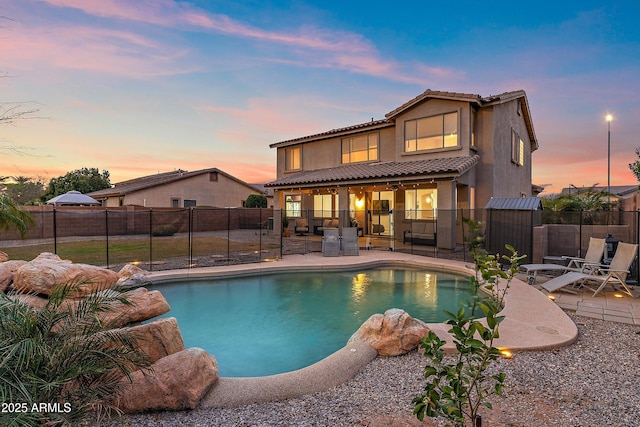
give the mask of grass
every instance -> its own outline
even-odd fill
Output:
[[[147,237],[134,237],[109,241],[108,249],[110,265],[149,261],[151,252],[151,260],[156,261],[169,258],[189,256],[189,241],[187,237],[174,237],[155,237],[151,240]],[[106,240],[86,240],[57,243],[57,254],[63,259],[67,259],[77,263],[97,265],[107,265],[107,253]],[[193,256],[213,254],[225,254],[229,251],[236,252],[251,252],[280,247],[275,244],[251,242],[237,242],[217,237],[198,237],[191,240]],[[42,244],[14,247],[4,249],[11,259],[31,260],[43,252],[55,252],[53,243]]]

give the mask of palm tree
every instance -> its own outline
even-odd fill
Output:
[[[22,238],[26,235],[29,225],[31,225],[35,222],[29,213],[20,209],[16,203],[6,194],[0,194],[0,229],[7,230],[11,227],[16,227],[20,233]]]
[[[112,405],[112,399],[123,386],[122,377],[131,378],[130,373],[138,369],[147,369],[150,365],[147,359],[134,345],[135,337],[126,329],[111,329],[114,325],[103,321],[101,314],[112,310],[119,304],[128,304],[125,292],[109,289],[81,298],[79,302],[70,304],[67,298],[73,292],[77,285],[60,285],[53,291],[44,309],[33,308],[21,300],[16,292],[8,294],[0,293],[0,400],[18,405],[13,411],[0,413],[0,425],[74,425],[94,413],[101,414],[120,411]],[[55,406],[46,408],[40,407],[43,403]]]
[[[562,194],[553,198],[543,199],[543,206],[545,210],[555,212],[577,212],[584,213],[582,220],[586,223],[593,223],[595,220],[596,212],[609,212],[616,204],[616,202],[610,202],[612,194],[605,191],[596,190],[596,183],[592,186],[585,189],[576,189],[576,193]],[[566,215],[551,215],[555,216],[559,216],[566,219]],[[573,220],[569,222],[573,223]]]

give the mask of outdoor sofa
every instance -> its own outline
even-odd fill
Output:
[[[412,221],[410,230],[405,230],[404,233],[403,243],[407,243],[429,245],[435,246],[437,243],[437,234],[435,221]]]

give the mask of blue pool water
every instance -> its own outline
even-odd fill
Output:
[[[163,316],[177,318],[186,347],[199,347],[216,356],[221,376],[232,377],[264,376],[290,371],[311,365],[343,347],[351,336],[372,314],[382,313],[390,308],[401,308],[414,317],[429,323],[441,322],[447,319],[442,310],[456,312],[461,304],[468,304],[473,300],[468,277],[442,272],[387,268],[347,272],[283,273],[224,279],[184,281],[156,286],[171,306],[171,311]]]

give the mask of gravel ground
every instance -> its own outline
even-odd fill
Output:
[[[640,426],[640,407],[638,382],[640,378],[640,327],[582,317],[569,313],[580,329],[576,344],[553,351],[518,353],[511,360],[502,359],[492,367],[507,374],[507,388],[504,396],[492,398],[494,410],[482,410],[483,426]],[[421,424],[412,414],[411,398],[420,394],[424,385],[422,373],[426,360],[417,351],[400,357],[386,358],[378,357],[349,382],[330,390],[301,398],[278,402],[248,405],[239,408],[198,410],[172,413],[167,412],[121,417],[102,424],[114,427],[129,426],[366,426],[374,427],[393,426],[443,426],[444,420],[426,420]]]

